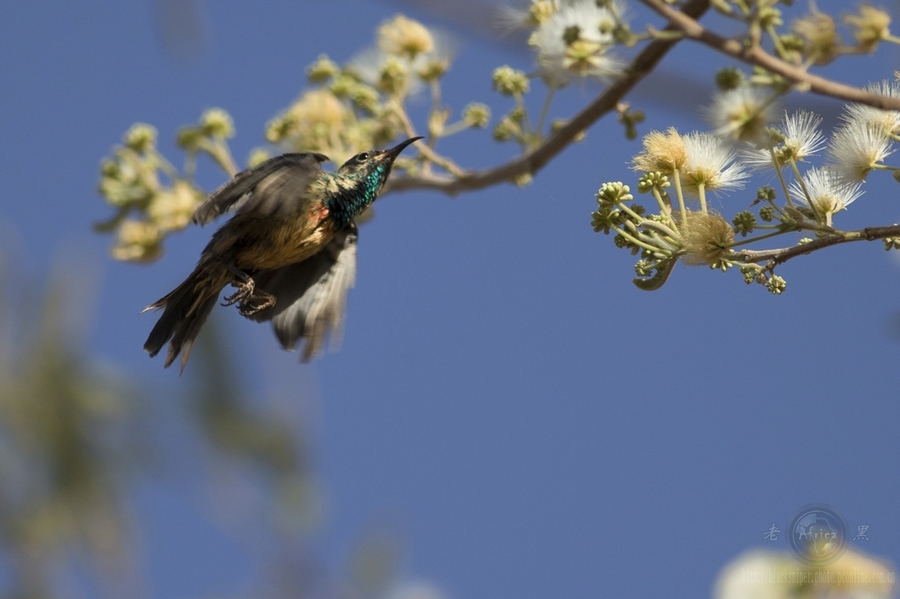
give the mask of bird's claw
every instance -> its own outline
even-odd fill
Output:
[[[223,306],[229,306],[237,303],[239,312],[243,316],[247,317],[269,308],[273,307],[276,303],[276,297],[262,290],[256,290],[254,280],[248,277],[247,281],[236,284],[238,290],[230,296],[226,297]]]

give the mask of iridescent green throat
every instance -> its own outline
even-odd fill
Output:
[[[377,197],[386,176],[386,168],[380,164],[367,174],[361,176],[356,174],[343,175],[345,185],[339,185],[340,190],[326,199],[325,203],[331,216],[337,223],[340,229],[346,226],[357,216],[373,203]],[[335,175],[336,178],[342,175]]]

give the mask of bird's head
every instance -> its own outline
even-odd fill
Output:
[[[372,186],[377,190],[383,186],[389,175],[395,159],[405,148],[423,137],[414,137],[404,141],[389,150],[371,150],[359,153],[348,160],[338,169],[336,175],[358,182],[364,182],[367,187]]]

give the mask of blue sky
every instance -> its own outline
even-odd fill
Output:
[[[229,350],[249,384],[308,415],[317,471],[326,496],[326,518],[312,545],[327,568],[339,575],[359,534],[387,521],[405,537],[404,577],[434,582],[452,599],[485,598],[704,596],[727,561],[753,546],[787,550],[787,542],[768,543],[762,536],[773,522],[784,528],[802,505],[826,502],[851,525],[869,524],[869,539],[857,549],[900,560],[899,480],[892,465],[900,450],[899,263],[879,244],[854,244],[817,253],[780,267],[789,287],[780,298],[742,283],[739,275],[679,266],[663,290],[645,294],[631,285],[633,259],[589,227],[595,192],[603,181],[632,179],[626,163],[639,144],[623,142],[621,127],[607,118],[550,164],[524,189],[506,185],[452,198],[418,191],[388,196],[378,202],[376,218],[361,229],[357,286],[350,294],[343,347],[308,366],[280,350],[270,330],[220,308],[215,318],[230,331]],[[230,147],[241,162],[262,140],[263,125],[302,91],[305,67],[322,51],[341,62],[371,43],[376,25],[408,6],[357,0],[249,3],[207,2],[209,44],[201,60],[184,66],[164,53],[151,3],[5,3],[0,20],[0,232],[0,251],[16,260],[11,276],[38,286],[61,255],[86,256],[85,271],[100,272],[89,349],[148,387],[172,390],[157,401],[178,402],[175,392],[190,379],[147,358],[141,348],[154,316],[137,313],[187,275],[211,231],[192,229],[168,241],[165,258],[150,265],[119,264],[106,257],[112,239],[92,234],[91,224],[111,214],[95,191],[99,162],[135,120],[156,125],[164,151],[175,159],[174,132],[214,105],[230,111],[238,129]],[[173,489],[150,485],[137,496],[153,595],[166,599],[249,588],[264,570]],[[425,13],[408,10],[409,16],[449,29],[458,39],[459,55],[445,81],[445,102],[458,111],[470,100],[489,102],[498,117],[507,104],[489,89],[492,69],[504,63],[528,70],[531,56],[504,43],[474,37]],[[704,126],[698,114],[669,110],[664,97],[676,94],[690,105],[705,104],[707,92],[687,84],[670,90],[650,84],[634,102],[649,112],[643,132],[672,125],[688,130]],[[867,194],[836,220],[847,228],[898,222],[896,186],[886,177],[867,183]],[[499,164],[516,150],[477,132],[447,141],[445,151],[467,168]],[[829,74],[856,84],[891,77],[898,51],[884,47],[875,58],[854,58]],[[684,44],[662,64],[680,74],[690,65],[723,63],[703,49]],[[558,116],[573,114],[597,89],[575,85],[555,103]],[[750,204],[749,194],[713,201],[727,215]],[[210,165],[199,178],[210,189],[223,179]]]

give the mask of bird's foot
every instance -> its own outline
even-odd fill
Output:
[[[238,309],[241,315],[247,317],[251,316],[261,311],[275,306],[276,302],[276,297],[262,290],[258,290],[248,298],[239,302]]]
[[[230,306],[236,303],[242,303],[248,301],[254,296],[255,290],[255,283],[253,279],[248,276],[245,281],[239,282],[233,282],[232,286],[237,287],[238,291],[224,299],[225,301],[220,305],[225,306]]]
[[[229,306],[237,303],[239,312],[244,316],[250,316],[260,311],[273,307],[276,302],[276,297],[260,289],[256,289],[254,280],[249,276],[245,281],[232,283],[239,288],[235,293],[225,298],[223,306]]]

